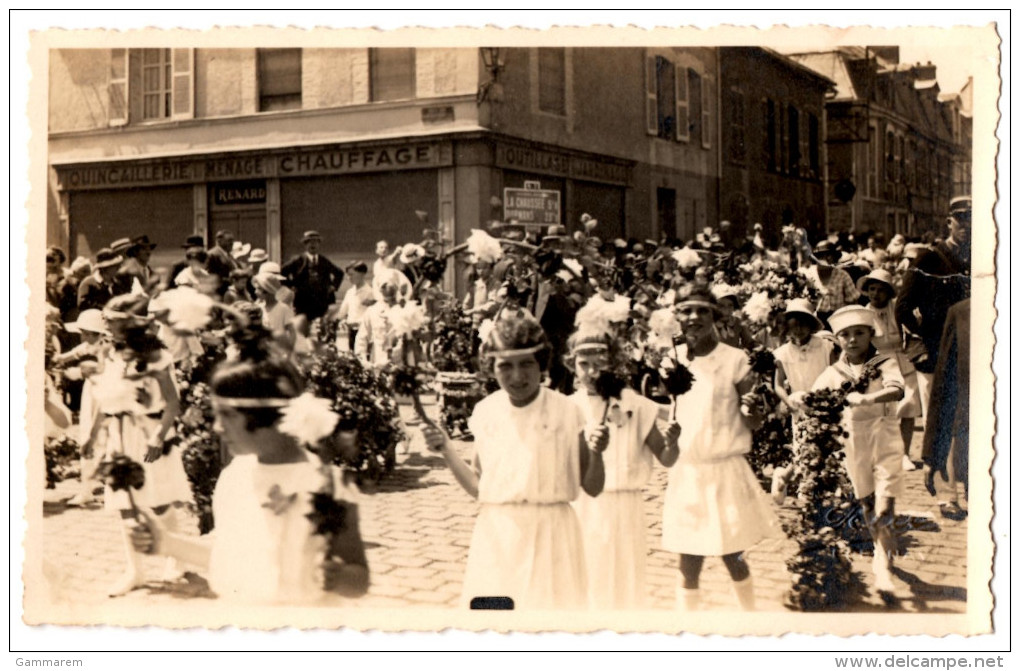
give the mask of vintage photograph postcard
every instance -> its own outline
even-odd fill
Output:
[[[1000,35],[991,24],[933,28],[799,27],[456,29],[214,28],[206,30],[42,30],[29,37],[30,194],[24,220],[30,301],[25,433],[12,433],[11,463],[25,463],[26,519],[21,575],[25,624],[184,628],[515,631],[974,636],[994,631],[992,506],[995,430],[993,372]]]

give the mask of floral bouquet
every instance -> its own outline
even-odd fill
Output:
[[[75,463],[79,456],[79,447],[76,441],[65,434],[46,438],[44,448],[46,471],[46,489],[55,489],[56,483],[75,476]]]
[[[145,472],[143,466],[123,454],[117,454],[101,463],[97,472],[98,479],[108,486],[113,491],[125,491],[128,497],[132,516],[137,522],[141,522],[138,509],[131,492],[132,489],[141,489],[145,483]]]
[[[659,365],[659,375],[666,390],[673,402],[671,417],[675,421],[677,417],[677,399],[691,390],[695,381],[695,377],[688,366],[681,361],[676,345],[678,339],[674,337],[672,351],[663,356]]]

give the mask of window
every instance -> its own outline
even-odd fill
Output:
[[[259,102],[259,112],[291,109],[300,109],[302,102],[302,49],[257,49]]]
[[[688,68],[676,65],[666,57],[648,55],[646,59],[646,132],[660,138],[688,142],[691,138],[691,121],[692,117]],[[698,121],[702,127],[699,131],[703,147],[705,142],[704,137],[708,127],[700,119]],[[703,117],[705,110],[701,109],[696,113]]]
[[[657,136],[664,139],[672,139],[676,132],[676,92],[675,77],[676,69],[672,62],[660,56],[655,56],[655,68],[657,111]]]
[[[808,114],[808,157],[810,174],[812,178],[816,178],[821,177],[820,164],[819,125],[818,118],[812,114]]]
[[[381,48],[370,50],[370,100],[378,101],[404,100],[414,98],[416,90],[416,62],[414,49]]]
[[[143,120],[171,118],[172,113],[172,74],[171,49],[142,49]]]
[[[896,144],[895,135],[891,129],[886,131],[885,140],[886,168],[885,181],[883,187],[887,196],[890,194],[892,186],[897,180],[897,161],[895,152]]]
[[[690,112],[689,108],[690,90],[688,79],[688,68],[678,65],[675,69],[675,120],[676,140],[686,142],[690,140]]]
[[[540,111],[566,117],[566,57],[564,48],[538,48],[538,105]]]
[[[110,125],[125,125],[128,120],[128,49],[112,49],[111,54],[111,64],[109,77],[108,94],[109,105],[108,116]]]
[[[740,164],[744,163],[746,159],[746,128],[745,97],[742,91],[731,88],[728,94],[729,157],[731,161]]]
[[[702,106],[702,148],[709,149],[712,144],[712,135],[714,128],[712,121],[712,111],[714,107],[714,95],[715,89],[712,79],[705,77],[703,82],[701,102]]]
[[[765,137],[765,150],[766,168],[769,172],[778,170],[777,116],[776,103],[771,99],[766,99],[764,105]]]
[[[787,159],[787,170],[790,174],[797,175],[800,171],[801,150],[800,145],[800,134],[799,111],[792,105],[787,108],[788,126],[787,140],[788,144]]]
[[[880,172],[879,153],[877,128],[874,124],[870,124],[868,130],[868,143],[867,147],[868,159],[866,167],[867,183],[866,195],[870,197],[878,197],[878,176]]]
[[[704,135],[702,105],[703,88],[701,75],[693,69],[688,69],[689,101],[689,138],[692,144],[700,144]]]

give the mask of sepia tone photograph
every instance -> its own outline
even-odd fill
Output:
[[[27,250],[30,299],[24,618],[29,625],[462,630],[976,635],[991,632],[993,402],[994,198],[999,42],[994,26],[876,31],[718,29],[713,31],[516,33],[245,30],[36,33],[32,42],[35,147]]]

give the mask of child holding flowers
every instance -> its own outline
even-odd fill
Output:
[[[603,458],[605,469],[604,491],[597,497],[581,496],[573,503],[582,525],[589,584],[589,604],[596,609],[638,608],[645,605],[647,544],[646,540],[643,490],[651,475],[654,458],[667,468],[674,464],[678,456],[679,423],[671,422],[663,437],[655,423],[660,411],[659,404],[623,387],[618,398],[613,398],[603,387],[622,355],[606,324],[601,327],[588,320],[570,337],[568,362],[575,372],[578,389],[571,397],[583,413],[590,433],[597,427],[608,427],[608,446]]]
[[[793,421],[795,426],[805,397],[824,370],[836,360],[834,343],[816,334],[822,327],[822,322],[816,317],[812,304],[806,299],[794,299],[787,302],[784,315],[787,342],[773,352],[776,364],[775,381],[776,396],[794,413]],[[774,472],[772,492],[779,502],[784,498],[789,474],[787,468],[777,467]]]
[[[586,433],[584,415],[570,398],[541,385],[548,362],[549,342],[537,321],[524,309],[504,306],[491,326],[483,323],[481,355],[490,367],[501,389],[476,404],[468,425],[475,438],[476,454],[469,464],[453,451],[443,430],[431,424],[422,429],[428,448],[442,453],[461,486],[482,504],[472,537],[464,584],[463,601],[468,604],[474,597],[511,597],[517,609],[582,609],[587,603],[587,580],[581,528],[571,503],[582,489],[593,497],[602,491],[605,476],[602,454],[608,444],[609,430],[602,425]]]
[[[833,312],[829,320],[843,351],[838,360],[827,368],[814,383],[813,390],[830,389],[849,389],[845,399],[850,408],[844,412],[844,424],[849,435],[845,449],[845,464],[855,495],[861,502],[865,521],[876,543],[873,565],[877,591],[891,593],[894,589],[891,575],[892,559],[896,548],[891,526],[895,516],[894,505],[902,485],[902,454],[898,446],[897,404],[904,396],[904,381],[896,359],[888,355],[880,355],[872,342],[876,331],[873,312],[864,306],[847,306]]]
[[[141,552],[167,554],[207,570],[210,587],[222,598],[243,603],[306,605],[332,603],[331,593],[353,598],[367,592],[369,570],[359,529],[356,504],[350,502],[351,494],[332,470],[308,449],[333,432],[339,417],[329,409],[329,400],[302,393],[303,381],[295,367],[271,349],[269,333],[257,326],[247,329],[240,344],[240,360],[226,362],[217,369],[211,381],[212,399],[216,419],[214,427],[234,457],[219,476],[213,498],[215,528],[211,534],[200,537],[179,535],[165,528],[155,517],[147,517],[132,535],[135,548]]]
[[[166,518],[164,524],[175,526],[176,507],[191,499],[190,489],[178,449],[164,452],[164,442],[180,411],[178,392],[171,374],[172,359],[151,329],[152,318],[148,314],[148,299],[143,295],[124,295],[112,298],[102,310],[113,344],[93,379],[93,399],[95,417],[81,450],[86,454],[104,444],[106,457],[122,455],[143,464],[145,483],[138,493],[138,500]],[[134,516],[134,506],[123,491],[114,492],[108,488],[105,499],[106,509],[119,511],[124,523],[127,565],[124,575],[108,590],[111,596],[123,595],[145,582],[141,562],[131,548],[128,525]]]
[[[689,611],[700,607],[699,577],[705,556],[721,556],[731,577],[741,608],[753,611],[755,603],[751,575],[742,553],[778,527],[777,519],[744,456],[751,450],[751,432],[763,419],[759,404],[749,396],[755,380],[746,353],[720,342],[714,324],[720,313],[715,297],[710,292],[696,290],[677,303],[677,309],[686,342],[677,348],[678,363],[689,367],[694,382],[689,392],[677,398],[678,416],[683,418],[683,431],[679,443],[680,456],[670,471],[663,509],[663,548],[679,554],[680,582],[677,591],[678,606]]]

